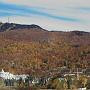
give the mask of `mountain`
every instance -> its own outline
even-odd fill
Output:
[[[0,32],[1,32],[9,30],[14,30],[19,29],[17,30],[28,29],[43,29],[39,26],[34,24],[30,25],[24,25],[12,23],[0,23]]]
[[[0,32],[0,37],[4,36],[5,39],[15,40],[18,41],[16,40],[21,41],[47,41],[45,42],[52,41],[62,41],[62,40],[69,43],[82,44],[90,44],[89,41],[90,43],[90,34],[89,32],[79,31],[64,32],[58,31],[48,31],[44,29],[37,25],[31,24],[33,25],[24,25],[20,24],[8,23],[2,23],[0,24],[0,28],[1,34]],[[5,31],[7,32],[2,32]]]
[[[61,31],[48,31],[44,29],[39,26],[35,25],[25,25],[9,23],[1,23],[0,26],[0,47],[0,69],[4,69],[14,73],[31,73],[32,71],[37,72],[37,68],[38,69],[42,71],[41,74],[45,71],[51,70],[55,68],[57,68],[63,66],[65,61],[67,61],[68,62],[67,67],[69,68],[73,68],[77,67],[82,68],[90,68],[90,32],[78,31],[63,32]],[[14,65],[11,64],[14,63]]]

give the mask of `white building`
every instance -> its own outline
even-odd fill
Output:
[[[24,79],[25,81],[25,77],[26,79],[28,75],[22,74],[24,75],[15,75],[8,72],[4,72],[3,68],[2,71],[0,73],[0,78],[7,79],[12,79],[19,80],[21,77],[23,81]]]
[[[4,72],[3,68],[2,71],[0,73],[0,77],[4,79],[15,79],[15,75],[12,74],[8,72]]]
[[[21,77],[23,81],[24,80],[28,77],[26,76],[30,76],[28,75],[22,74],[24,75],[15,75],[15,80],[19,80]]]

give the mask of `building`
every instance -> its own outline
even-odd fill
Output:
[[[24,75],[26,74],[20,75],[15,75],[8,72],[5,72],[2,68],[2,71],[0,73],[0,78],[5,79],[12,79],[19,80],[21,77],[23,81],[24,80],[26,79],[24,78],[28,78],[26,77],[30,75]]]
[[[15,75],[12,74],[8,72],[4,72],[3,68],[2,71],[0,73],[0,78],[7,79],[15,79]]]

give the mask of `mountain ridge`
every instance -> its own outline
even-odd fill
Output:
[[[45,31],[49,31],[45,29],[44,29],[38,25],[34,24],[28,25],[30,24],[24,24],[10,23],[6,23],[8,22],[4,23],[0,22],[0,32],[6,31],[9,30],[16,30],[17,28],[17,30],[30,29],[39,29]],[[71,32],[77,34],[84,33],[90,33],[90,32],[82,31],[77,30],[69,31],[56,31],[54,30],[49,32]],[[79,32],[80,32],[81,33],[79,33]]]
[[[63,63],[66,61],[68,62],[69,68],[74,68],[78,66],[80,68],[90,68],[90,32],[78,31],[62,32],[64,31],[50,31],[37,27],[38,26],[28,29],[25,25],[24,29],[22,26],[14,28],[12,31],[11,26],[13,25],[9,24],[12,25],[8,27],[1,30],[0,35],[0,69],[2,69],[2,68],[8,71],[15,73],[27,73],[27,69],[28,67],[28,72],[31,73],[30,70],[37,72],[37,69],[44,71],[49,71],[47,70],[52,69],[60,67],[64,65]],[[14,67],[12,67],[12,62],[16,63]],[[7,24],[3,24],[6,25],[7,27]],[[43,75],[43,72],[42,73]]]
[[[39,26],[34,24],[28,25],[22,24],[10,23],[0,23],[0,32],[6,31],[9,30],[14,30],[18,29],[16,30],[27,29],[36,29],[45,30],[43,29]]]

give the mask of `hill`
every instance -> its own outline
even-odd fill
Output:
[[[90,68],[90,32],[76,31],[67,32],[57,31],[48,31],[36,25],[24,25],[8,23],[4,23],[6,24],[0,24],[0,63],[0,69],[4,69],[14,73],[30,73],[35,72],[35,74],[39,72],[42,74],[43,73],[45,74],[44,70],[45,71],[52,70],[52,69],[64,66],[66,62],[66,66],[69,68],[77,68],[75,67],[82,68]],[[12,26],[15,25],[14,27]]]
[[[0,32],[1,32],[9,30],[16,30],[17,28],[17,30],[30,29],[36,29],[45,30],[43,29],[39,26],[34,24],[30,25],[24,25],[12,23],[0,23]]]

